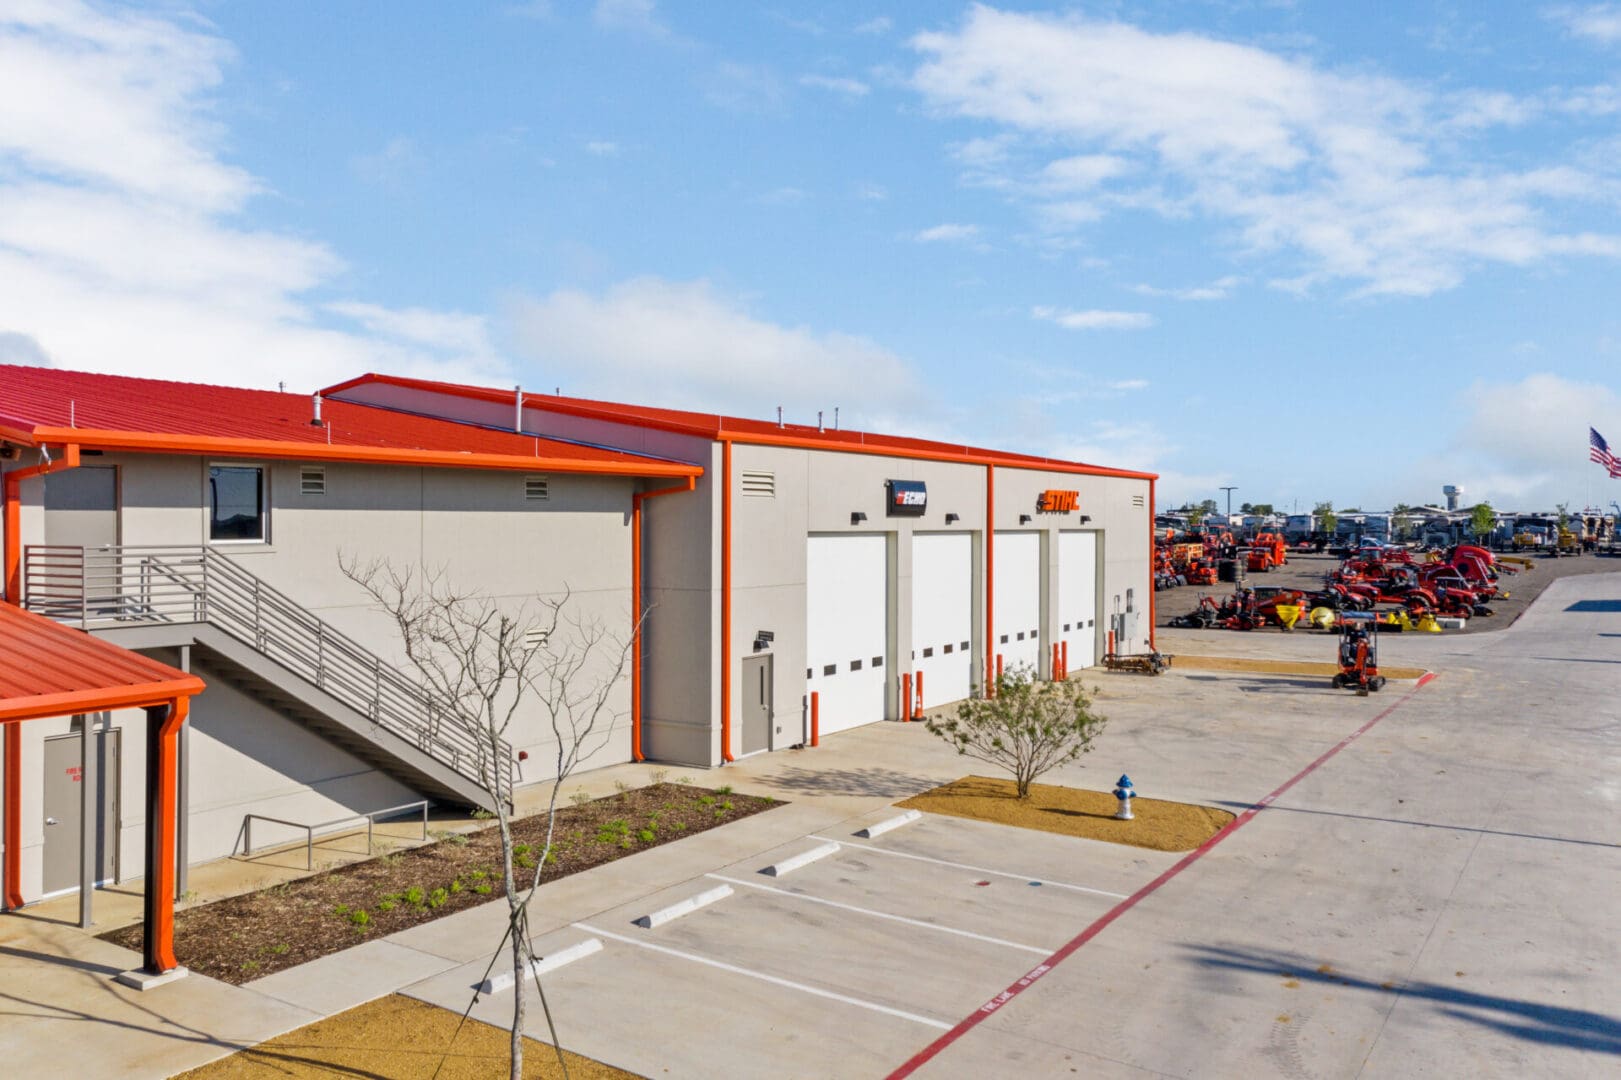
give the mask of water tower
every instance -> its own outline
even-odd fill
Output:
[[[1446,507],[1448,511],[1457,511],[1460,497],[1465,493],[1462,487],[1454,485],[1445,485],[1442,490],[1447,500]]]

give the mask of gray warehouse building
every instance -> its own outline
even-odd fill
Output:
[[[1098,663],[1113,635],[1122,653],[1151,645],[1154,475],[914,439],[376,375],[363,376],[307,396],[0,365],[0,470],[5,473],[6,600],[201,676],[180,764],[182,861],[231,855],[248,814],[317,822],[423,798],[484,806],[515,784],[541,782],[555,743],[540,715],[518,716],[494,792],[471,739],[416,715],[395,629],[339,569],[340,554],[440,569],[461,588],[507,602],[562,595],[611,634],[633,641],[631,675],[610,699],[615,722],[581,767],[644,759],[708,766],[809,742],[814,719],[821,736],[966,698],[1001,666],[1028,665],[1047,678]],[[144,825],[117,787],[141,788],[141,739],[119,734],[146,722],[133,711],[5,726],[5,881],[9,907],[77,886],[78,817],[68,822],[56,772],[93,737],[100,757],[98,877],[138,874]]]

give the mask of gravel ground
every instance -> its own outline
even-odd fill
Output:
[[[1500,573],[1499,588],[1509,594],[1506,599],[1501,595],[1490,604],[1494,615],[1471,619],[1465,632],[1500,628],[1515,621],[1548,585],[1559,578],[1578,574],[1599,573],[1621,570],[1621,559],[1586,554],[1578,556],[1560,558],[1534,557],[1534,566],[1517,574]],[[1323,554],[1298,555],[1291,552],[1286,565],[1271,572],[1251,574],[1244,584],[1256,587],[1283,587],[1310,591],[1320,589],[1327,574],[1339,567],[1342,558]],[[1156,626],[1167,627],[1171,619],[1194,611],[1203,596],[1211,596],[1218,602],[1233,593],[1232,583],[1218,583],[1211,586],[1183,586],[1156,592]],[[1210,630],[1209,634],[1241,632]],[[1262,633],[1279,633],[1276,627]]]

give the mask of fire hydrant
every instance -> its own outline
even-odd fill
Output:
[[[1136,795],[1131,781],[1128,775],[1123,774],[1118,781],[1117,786],[1112,793],[1119,801],[1119,805],[1115,818],[1119,820],[1132,820],[1131,801]]]

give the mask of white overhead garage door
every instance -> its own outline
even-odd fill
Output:
[[[997,532],[994,541],[993,565],[994,577],[993,627],[997,640],[992,653],[1002,655],[1005,671],[1024,663],[1039,672],[1041,658],[1040,627],[1041,549],[1040,534],[1031,532],[1015,533]]]
[[[820,733],[827,734],[884,719],[886,698],[887,598],[887,538],[878,534],[853,536],[811,536],[807,543],[807,692],[819,693]]]
[[[912,669],[924,676],[924,703],[927,708],[969,698],[974,680],[972,652],[973,592],[973,542],[969,534],[914,534],[912,566]]]
[[[1066,643],[1069,670],[1077,670],[1094,665],[1098,632],[1096,606],[1097,538],[1094,532],[1066,531],[1059,534],[1059,563],[1058,616],[1060,640]]]

